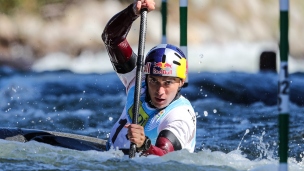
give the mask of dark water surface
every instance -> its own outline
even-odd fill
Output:
[[[203,72],[203,73],[189,73],[189,86],[181,91],[190,100],[197,114],[197,137],[196,152],[192,154],[185,151],[174,152],[162,157],[151,156],[147,158],[137,157],[131,161],[119,151],[113,150],[108,152],[86,151],[78,151],[56,147],[36,142],[23,143],[0,140],[0,167],[5,170],[59,170],[202,170],[222,171],[239,170],[275,170],[278,166],[279,161],[278,154],[278,122],[277,99],[277,87],[278,77],[276,73],[243,73],[239,72],[217,73]],[[123,108],[125,100],[125,90],[115,73],[91,74],[78,74],[67,71],[37,72],[20,72],[7,68],[0,68],[0,112],[1,118],[0,123],[1,127],[13,127],[44,130],[72,133],[106,139],[114,122],[118,119]],[[290,96],[289,161],[289,170],[304,170],[303,158],[304,154],[304,130],[303,126],[304,114],[304,73],[295,73],[290,75]]]

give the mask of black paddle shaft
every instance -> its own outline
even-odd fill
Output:
[[[138,122],[139,105],[141,90],[142,73],[143,63],[144,54],[145,46],[145,40],[147,24],[147,9],[142,9],[141,12],[140,29],[139,40],[138,55],[137,59],[136,78],[135,88],[134,99],[134,105],[132,110],[133,112],[132,124],[137,124]],[[136,145],[135,143],[131,143],[130,145],[129,158],[131,158],[135,157],[136,149]]]

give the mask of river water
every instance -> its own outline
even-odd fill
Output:
[[[220,171],[252,171],[277,170],[279,162],[278,151],[278,122],[277,99],[277,73],[271,72],[263,72],[251,73],[230,71],[232,72],[189,72],[189,86],[182,90],[183,95],[188,97],[197,113],[197,140],[195,154],[184,151],[173,152],[162,157],[151,156],[147,157],[137,157],[130,159],[120,151],[114,149],[106,152],[92,151],[80,151],[62,148],[32,141],[24,143],[0,140],[0,165],[2,170],[149,170],[153,171],[160,170],[197,170]],[[64,70],[38,72],[34,71],[22,72],[4,67],[0,69],[0,109],[1,118],[0,123],[1,127],[36,129],[86,135],[106,140],[113,124],[119,117],[125,101],[125,90],[115,73],[111,72],[82,74]],[[289,78],[291,83],[290,92],[290,120],[288,162],[289,170],[294,171],[304,170],[304,132],[303,128],[304,112],[304,73],[297,72],[290,74]]]

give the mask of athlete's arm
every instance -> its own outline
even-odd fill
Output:
[[[103,40],[108,53],[110,57],[111,62],[115,71],[120,74],[124,74],[129,72],[133,70],[136,66],[136,56],[132,50],[126,38],[127,35],[132,25],[133,21],[139,17],[135,13],[133,9],[133,3],[125,9],[112,17],[105,27],[105,28],[102,34],[102,40]]]
[[[178,150],[181,150],[182,148],[181,144],[177,138],[171,131],[167,130],[162,130],[159,134],[156,141],[155,145],[150,145],[150,147],[146,147],[145,141],[146,143],[146,135],[145,137],[144,129],[142,126],[135,124],[126,124],[124,127],[128,129],[128,133],[127,135],[129,140],[134,143],[138,146],[137,149],[140,152],[144,155],[151,155],[149,154],[161,156],[170,152]],[[147,151],[140,151],[144,149]],[[145,149],[148,148],[147,150]]]
[[[162,131],[161,131],[157,138],[156,143],[155,145],[151,145],[149,149],[147,151],[143,151],[143,155],[153,155],[162,156],[170,152],[180,150],[182,149],[181,144],[177,138],[173,133],[168,130],[164,130]]]

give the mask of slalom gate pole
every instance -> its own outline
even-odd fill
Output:
[[[280,53],[280,66],[278,86],[278,100],[279,122],[279,152],[278,150],[279,158],[279,171],[288,171],[288,166],[287,162],[288,158],[288,144],[289,122],[289,91],[290,83],[288,79],[288,58],[289,52],[288,29],[289,21],[288,16],[289,4],[289,0],[280,0],[280,41],[279,45]]]
[[[145,44],[145,40],[147,24],[147,9],[142,9],[141,12],[140,28],[139,39],[137,63],[136,74],[135,90],[134,97],[134,105],[132,109],[133,114],[132,123],[137,125],[138,121],[139,105],[141,90],[142,73],[143,63],[144,54]],[[135,143],[131,143],[130,145],[129,158],[131,158],[135,157],[136,151],[136,145]]]
[[[187,60],[187,69],[188,67],[188,55],[187,38],[187,18],[188,4],[188,0],[180,0],[180,47],[183,52],[184,53]],[[187,75],[184,86],[182,87],[187,87],[188,83],[188,72]]]
[[[167,22],[167,0],[162,0],[161,6],[162,22],[162,38],[161,43],[163,44],[167,43],[167,36],[166,32]]]

